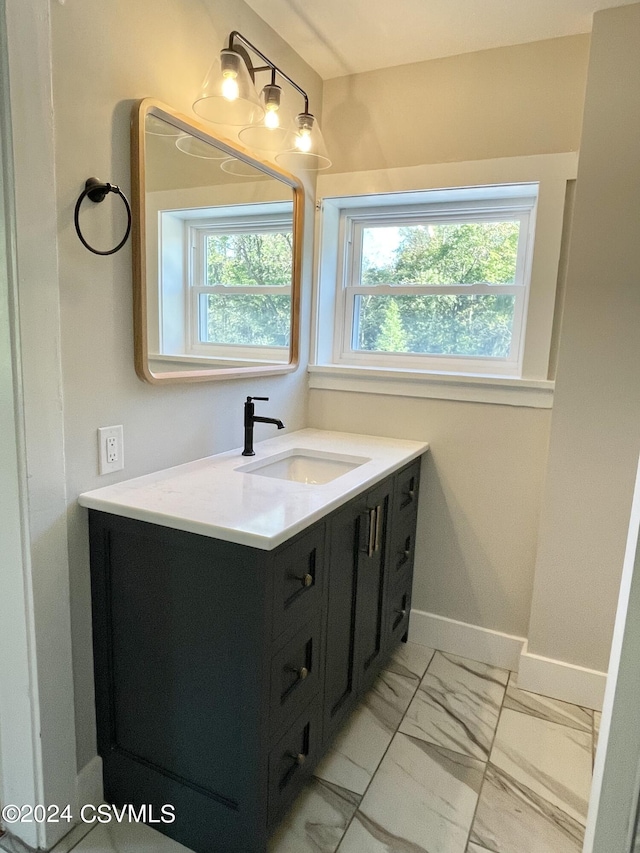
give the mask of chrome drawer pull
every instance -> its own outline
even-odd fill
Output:
[[[399,611],[397,608],[394,612],[402,617],[406,616],[407,611],[405,610],[407,609],[400,609]]]
[[[309,673],[308,668],[304,666],[299,668],[291,666],[287,666],[285,669],[289,672],[294,672],[297,676],[300,681],[304,680],[308,677]]]
[[[298,581],[302,584],[303,587],[307,588],[313,585],[314,579],[310,573],[306,573],[305,575],[301,576],[293,575],[289,575],[289,577]]]
[[[368,545],[367,556],[372,557],[376,549],[376,531],[377,507],[368,510],[369,514],[369,528]]]
[[[292,758],[299,767],[305,763],[306,758],[305,754],[301,753],[288,753],[288,757]]]
[[[375,536],[375,544],[374,551],[378,552],[380,548],[380,541],[381,529],[382,525],[381,522],[382,508],[380,504],[376,508]]]

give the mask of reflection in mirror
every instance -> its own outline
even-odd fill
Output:
[[[294,177],[250,157],[245,151],[154,101],[146,100],[138,106],[134,119],[134,186],[139,192],[134,198],[138,230],[134,260],[135,284],[136,368],[139,376],[150,382],[212,379],[283,371],[295,368],[298,352],[299,277],[301,244],[302,189]]]

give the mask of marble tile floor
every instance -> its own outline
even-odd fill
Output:
[[[515,673],[409,643],[400,648],[336,741],[269,844],[269,853],[581,853],[599,716],[593,711],[518,690]],[[100,826],[71,844],[63,842],[53,853],[186,853],[186,849],[144,825]]]

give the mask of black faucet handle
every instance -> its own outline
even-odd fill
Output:
[[[268,401],[270,397],[252,397],[248,396],[247,398],[247,402],[250,402],[255,400],[262,401]]]

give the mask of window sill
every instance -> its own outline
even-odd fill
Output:
[[[204,365],[208,366],[227,365],[232,362],[237,363],[240,367],[244,364],[270,364],[277,366],[289,363],[288,355],[290,355],[286,349],[286,356],[280,359],[263,357],[258,352],[252,358],[236,356],[230,351],[227,356],[223,355],[210,356],[199,354],[169,354],[149,353],[149,360],[154,362],[172,364],[170,363],[185,364]]]
[[[537,380],[498,376],[481,376],[461,374],[446,374],[429,371],[328,365],[310,365],[308,369],[310,376],[309,385],[311,389],[343,391],[407,397],[441,399],[535,408],[551,409],[553,401],[554,382],[549,380]]]

